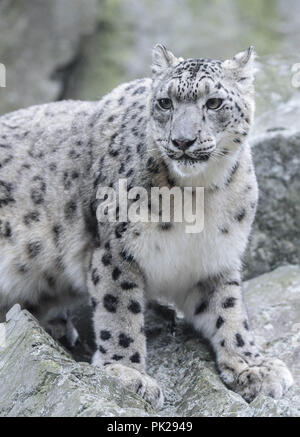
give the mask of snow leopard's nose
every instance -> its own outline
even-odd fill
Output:
[[[195,143],[196,139],[197,138],[191,139],[185,139],[181,138],[179,139],[172,139],[172,143],[179,149],[183,151],[185,151]]]

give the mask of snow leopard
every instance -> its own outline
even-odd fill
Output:
[[[71,342],[76,342],[77,334],[71,323],[70,315],[88,295],[92,305],[94,332],[97,349],[92,358],[92,365],[98,366],[157,408],[163,406],[164,390],[146,371],[146,341],[144,319],[145,305],[148,300],[156,300],[170,303],[183,313],[188,323],[211,344],[216,360],[216,367],[223,382],[250,402],[260,393],[275,397],[281,397],[293,383],[292,375],[282,361],[264,356],[255,343],[242,293],[242,276],[243,258],[257,207],[258,189],[248,138],[255,111],[254,91],[255,51],[252,47],[225,61],[202,58],[183,59],[177,57],[163,45],[157,44],[153,50],[152,77],[121,84],[99,101],[61,101],[34,106],[4,115],[0,119],[0,313],[1,318],[15,302],[28,310],[51,332],[51,325],[56,333],[67,330]],[[189,189],[192,197],[195,189],[201,186],[204,190],[203,214],[204,226],[200,233],[186,233],[185,221],[162,220],[160,205],[155,205],[160,220],[134,221],[120,219],[118,205],[115,221],[99,218],[98,211],[108,199],[99,195],[99,189],[105,187],[116,189],[120,179],[127,180],[127,192],[141,186],[149,193],[153,187]],[[141,200],[138,195],[130,197],[129,205],[138,204]],[[148,209],[152,207],[149,196]]]

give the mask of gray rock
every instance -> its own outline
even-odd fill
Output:
[[[80,47],[83,37],[93,32],[98,20],[99,8],[99,0],[57,0],[47,1],[33,0],[26,2],[15,0],[2,0],[0,6],[0,26],[1,30],[0,53],[0,62],[6,66],[6,88],[1,88],[0,113],[6,112],[30,105],[58,99],[63,92],[65,75],[75,62],[79,55]]]
[[[101,370],[84,363],[77,363],[40,327],[35,319],[26,311],[21,311],[19,306],[15,305],[7,315],[7,320],[5,324],[6,338],[5,344],[0,344],[0,416],[53,416],[104,416],[108,417],[121,416],[147,416],[153,413],[151,406],[121,386],[114,378],[107,377]]]
[[[162,410],[156,413],[162,416],[182,416],[186,417],[201,416],[300,416],[300,266],[286,266],[245,283],[245,297],[248,304],[253,327],[259,344],[266,354],[280,357],[288,364],[294,376],[295,385],[283,399],[277,400],[261,396],[248,405],[239,395],[227,389],[220,380],[216,371],[213,357],[209,348],[172,308],[151,303],[147,312],[147,328],[149,373],[158,380],[165,389],[166,401]],[[129,392],[99,370],[86,363],[77,363],[42,330],[31,315],[15,306],[7,315],[6,332],[6,346],[0,350],[0,416],[144,416],[155,414],[149,406],[135,395]],[[76,359],[88,359],[88,351],[92,352],[92,343],[90,339],[90,311],[86,309],[74,318],[83,340],[72,352]],[[88,347],[82,347],[85,342],[89,343]]]
[[[246,277],[252,277],[271,270],[283,264],[298,264],[300,260],[300,206],[299,202],[300,182],[300,127],[299,123],[300,115],[300,98],[295,98],[289,102],[280,104],[276,110],[269,111],[259,118],[252,135],[251,139],[253,150],[253,154],[260,190],[260,199],[249,249],[245,259],[246,271]]]

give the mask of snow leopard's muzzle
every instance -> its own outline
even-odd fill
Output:
[[[165,151],[169,158],[179,161],[185,161],[186,163],[190,162],[191,163],[204,161],[208,161],[212,153],[215,148],[215,142],[211,140],[207,140],[204,144],[199,144],[199,140],[195,138],[194,140],[172,139],[170,146],[165,148]]]
[[[199,110],[193,105],[185,105],[182,109],[178,111],[173,120],[172,125],[170,138],[168,144],[165,148],[165,151],[169,158],[179,161],[191,162],[191,163],[204,161],[208,161],[216,146],[215,140],[205,127],[199,123]]]

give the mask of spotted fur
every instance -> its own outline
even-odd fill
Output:
[[[291,384],[292,379],[286,367],[277,360],[266,360],[257,349],[250,329],[241,291],[241,261],[248,239],[256,208],[258,191],[247,137],[254,111],[253,88],[253,49],[248,50],[225,62],[202,59],[179,60],[162,46],[156,46],[153,55],[153,79],[142,79],[121,85],[98,102],[82,102],[66,101],[32,107],[5,115],[0,120],[0,310],[2,316],[16,302],[33,312],[47,328],[56,320],[77,338],[68,321],[68,314],[88,293],[91,297],[97,350],[92,361],[96,365],[104,366],[109,374],[120,378],[127,387],[139,393],[156,407],[162,404],[163,394],[156,382],[146,374],[146,344],[144,332],[144,298],[166,300],[175,304],[198,331],[210,341],[215,352],[218,369],[224,382],[250,401],[260,392],[280,397]],[[205,187],[204,231],[198,234],[186,234],[185,223],[166,222],[148,223],[106,223],[97,221],[96,211],[99,204],[96,194],[100,186],[116,187],[120,178],[127,178],[128,187],[141,186],[149,191],[151,187]],[[222,100],[222,106],[216,110],[209,109],[206,102],[213,98]],[[160,106],[160,99],[171,99],[171,108],[167,111]],[[186,150],[179,148],[188,143],[190,147]],[[131,202],[140,200],[138,195]]]

